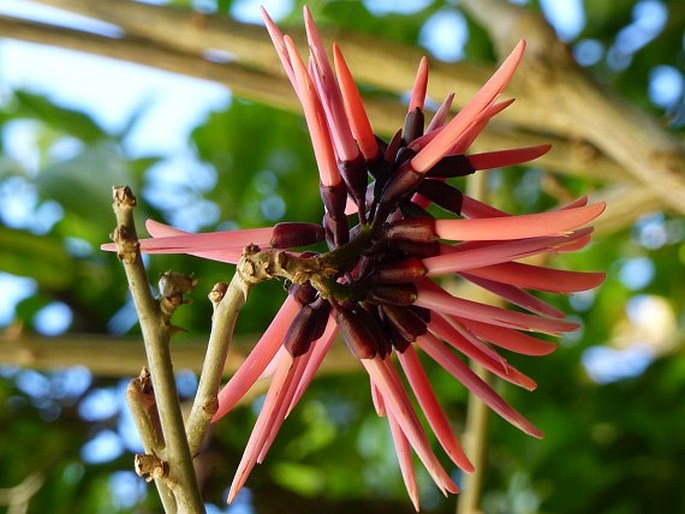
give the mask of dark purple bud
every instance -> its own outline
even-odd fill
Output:
[[[332,219],[339,220],[346,217],[345,214],[345,210],[347,199],[347,188],[344,182],[341,182],[334,186],[326,186],[322,184],[320,186],[320,195],[324,204],[327,213]]]
[[[356,312],[360,319],[370,330],[373,334],[377,343],[377,350],[381,357],[384,358],[391,351],[392,345],[380,316],[380,313],[376,306],[369,306],[370,310],[363,308],[359,308]]]
[[[378,342],[373,332],[368,323],[364,323],[358,313],[364,310],[358,307],[354,311],[339,305],[334,305],[334,313],[336,321],[341,330],[342,336],[353,355],[359,359],[371,359],[378,353]]]
[[[400,210],[405,218],[434,218],[434,216],[417,204],[410,200],[401,200],[399,204]]]
[[[290,354],[295,357],[305,354],[309,349],[312,343],[321,337],[325,329],[330,311],[330,304],[321,298],[313,303],[305,306],[301,309],[292,322],[283,340],[283,345]]]
[[[421,317],[421,319],[423,319],[426,324],[430,323],[431,319],[431,310],[426,308],[413,305],[408,308],[411,310]]]
[[[435,228],[435,219],[423,217],[421,218],[411,218],[398,220],[387,225],[384,234],[387,239],[393,241],[399,240],[420,243],[432,243],[438,241],[438,237]]]
[[[335,219],[331,217],[327,211],[323,218],[323,224],[325,229],[326,239],[329,244],[333,248],[347,243],[349,239],[349,227],[347,218],[343,217],[339,219]]]
[[[392,284],[413,283],[423,278],[427,272],[427,269],[420,258],[411,257],[406,259],[385,265],[374,273],[373,277],[374,283]]]
[[[412,344],[407,339],[400,335],[393,325],[389,324],[388,329],[390,336],[392,347],[399,353],[403,353]]]
[[[468,175],[474,173],[475,169],[467,157],[462,154],[451,154],[453,155],[448,155],[439,160],[435,165],[426,172],[427,176],[431,177],[446,178],[462,176]]]
[[[406,115],[404,124],[403,137],[406,144],[410,143],[422,135],[424,130],[424,113],[417,107]]]
[[[283,222],[275,225],[273,229],[272,236],[269,244],[274,248],[290,248],[300,246],[306,246],[323,240],[325,236],[325,229],[320,225],[312,223],[294,222]]]
[[[414,284],[383,284],[373,286],[369,292],[370,299],[380,304],[388,305],[405,306],[411,305],[417,299],[417,291]]]
[[[395,162],[395,166],[397,167],[401,165],[415,156],[416,152],[405,146],[402,146],[398,151],[396,155]]]
[[[463,202],[463,195],[461,191],[447,183],[439,180],[432,180],[428,179],[421,182],[416,191],[440,207],[457,215],[461,214],[461,210]]]
[[[414,311],[408,308],[389,305],[380,306],[386,321],[392,325],[404,339],[410,342],[414,342],[419,336],[424,335],[427,331],[427,326],[425,321]]]
[[[421,243],[403,240],[387,240],[386,243],[389,248],[400,251],[409,256],[424,258],[435,256],[440,254],[440,243],[437,241],[430,243]]]
[[[303,306],[311,303],[315,300],[318,293],[316,289],[308,282],[303,284],[291,283],[288,290],[290,295]]]
[[[398,130],[393,136],[386,148],[384,155],[384,159],[390,163],[394,163],[396,155],[402,143],[402,131]]]
[[[338,167],[350,193],[356,204],[361,211],[365,210],[366,192],[368,182],[366,166],[365,162],[360,154],[354,161],[344,161],[338,163]]]
[[[383,203],[388,203],[393,204],[398,201],[401,197],[416,189],[416,188],[424,178],[424,174],[418,172],[411,168],[408,162],[397,170],[388,180],[383,189],[380,200]]]

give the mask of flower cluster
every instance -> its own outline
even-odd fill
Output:
[[[207,258],[262,270],[261,278],[284,277],[290,294],[242,366],[220,392],[217,419],[229,412],[261,376],[273,378],[228,495],[231,502],[255,465],[263,460],[286,416],[299,401],[339,333],[370,376],[372,401],[379,415],[387,417],[408,492],[418,511],[418,493],[411,456],[412,448],[444,494],[459,490],[438,460],[401,377],[400,368],[436,439],[457,467],[469,473],[473,468],[453,433],[416,353],[421,349],[506,420],[532,436],[541,437],[541,432],[506,402],[457,355],[462,354],[507,381],[532,391],[536,382],[508,364],[496,349],[500,348],[528,355],[543,355],[553,351],[554,345],[525,333],[534,332],[557,335],[577,328],[577,324],[563,320],[566,315],[526,290],[568,293],[596,287],[604,274],[566,271],[517,262],[531,255],[574,251],[588,244],[592,228],[582,228],[603,212],[604,204],[589,205],[585,197],[552,212],[513,216],[475,200],[449,183],[448,179],[487,169],[523,163],[547,153],[549,145],[472,154],[466,152],[490,119],[512,103],[498,99],[522,59],[526,42],[520,42],[484,86],[453,118],[449,119],[453,95],[449,95],[426,126],[424,115],[428,67],[426,58],[421,60],[403,128],[387,142],[375,136],[351,74],[337,45],[333,46],[334,63],[330,63],[310,14],[305,7],[305,22],[310,52],[308,62],[302,60],[291,37],[283,35],[264,11],[267,28],[287,75],[302,104],[317,161],[324,212],[322,224],[284,223],[268,228],[191,235],[155,222],[147,222],[152,238],[141,242],[141,250],[150,253],[186,253]],[[529,312],[521,312],[455,297],[431,279],[443,274],[454,274]],[[328,252],[297,252],[296,248],[325,240]],[[426,210],[432,203],[455,216],[438,220]]]

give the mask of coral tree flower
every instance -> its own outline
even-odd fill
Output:
[[[372,401],[379,415],[387,418],[409,496],[418,511],[418,491],[411,456],[413,450],[444,494],[459,490],[432,450],[428,428],[455,465],[466,473],[474,470],[456,438],[418,357],[419,350],[428,355],[508,422],[536,438],[543,434],[471,370],[460,355],[476,361],[500,378],[531,391],[536,382],[507,363],[498,348],[536,357],[553,351],[555,345],[529,335],[533,332],[556,335],[575,330],[578,324],[564,320],[564,314],[528,291],[535,290],[564,294],[593,288],[603,280],[605,274],[559,270],[518,262],[528,256],[578,250],[589,242],[592,229],[585,226],[604,211],[604,204],[589,205],[586,197],[551,212],[513,216],[473,199],[448,182],[449,178],[526,162],[547,153],[549,145],[469,154],[468,148],[492,117],[512,103],[498,100],[522,58],[526,43],[521,41],[482,88],[450,121],[451,94],[425,129],[424,108],[429,62],[421,61],[404,126],[389,142],[375,136],[357,89],[340,49],[334,44],[332,66],[308,10],[304,11],[310,55],[305,63],[290,37],[282,34],[264,11],[264,18],[279,57],[303,107],[319,170],[320,189],[325,210],[322,224],[284,223],[268,228],[191,235],[155,222],[147,222],[152,238],[141,241],[141,250],[150,253],[186,253],[231,264],[255,254],[279,255],[279,262],[295,263],[298,272],[289,272],[287,266],[276,275],[287,278],[290,294],[244,363],[220,392],[216,420],[230,412],[259,378],[271,375],[271,383],[228,495],[231,502],[256,464],[262,462],[286,416],[299,401],[339,333],[370,376]],[[438,275],[456,275],[527,311],[513,310],[456,297],[431,279]],[[292,249],[325,240],[329,251],[298,253]],[[437,220],[426,210],[433,203],[455,217]],[[411,395],[426,417],[425,425],[418,418]],[[242,250],[249,244],[251,255]]]

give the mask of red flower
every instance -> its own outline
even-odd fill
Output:
[[[185,253],[232,264],[259,255],[276,255],[287,264],[275,275],[287,277],[292,285],[287,299],[244,363],[219,394],[218,419],[230,411],[261,376],[272,376],[271,384],[231,487],[228,502],[234,498],[256,463],[262,461],[287,415],[299,401],[339,332],[370,376],[372,399],[378,414],[388,418],[403,477],[414,506],[418,509],[418,492],[410,455],[413,448],[443,493],[459,490],[435,456],[399,374],[398,363],[441,446],[458,467],[469,473],[473,468],[455,437],[416,354],[419,347],[506,420],[532,436],[541,437],[542,433],[505,401],[458,357],[459,352],[507,381],[532,391],[536,382],[514,368],[495,350],[499,347],[527,355],[543,355],[553,351],[554,345],[525,334],[532,331],[555,335],[576,329],[579,325],[563,320],[565,314],[526,291],[530,289],[564,294],[593,288],[603,281],[604,274],[565,271],[516,262],[530,255],[574,251],[588,244],[592,228],[582,228],[602,213],[604,204],[589,205],[586,197],[553,212],[513,216],[477,201],[446,182],[448,178],[529,161],[549,151],[548,145],[467,155],[468,148],[492,117],[512,103],[497,100],[522,59],[526,43],[521,41],[485,85],[449,122],[450,94],[425,130],[423,109],[428,73],[427,59],[421,61],[404,126],[388,143],[374,135],[357,89],[339,48],[333,45],[335,75],[308,9],[304,10],[310,53],[308,65],[302,60],[289,36],[283,36],[264,11],[267,27],[286,72],[302,104],[317,160],[324,211],[323,225],[302,223],[280,224],[270,228],[191,235],[152,221],[146,225],[153,238],[141,241],[141,250],[150,253]],[[454,297],[430,278],[453,273],[529,311],[525,313]],[[289,249],[326,239],[329,252],[300,254]],[[456,215],[459,219],[434,219],[425,209],[432,203]],[[351,214],[356,214],[357,224],[350,228]]]

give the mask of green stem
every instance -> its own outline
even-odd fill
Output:
[[[165,446],[162,457],[169,465],[168,485],[174,493],[179,510],[192,514],[205,512],[197,482],[189,449],[175,381],[169,348],[171,329],[168,318],[162,311],[159,304],[152,295],[147,275],[141,256],[133,216],[136,199],[129,187],[113,187],[113,207],[117,220],[117,227],[112,237],[117,244],[119,256],[123,262],[129,286],[139,318],[155,397],[158,408]]]
[[[214,308],[211,329],[206,353],[196,395],[186,425],[186,429],[191,455],[195,456],[199,451],[206,430],[218,406],[217,396],[228,352],[238,315],[247,298],[248,286],[241,278],[240,273],[235,273],[229,285],[221,283],[216,285],[210,295]]]

